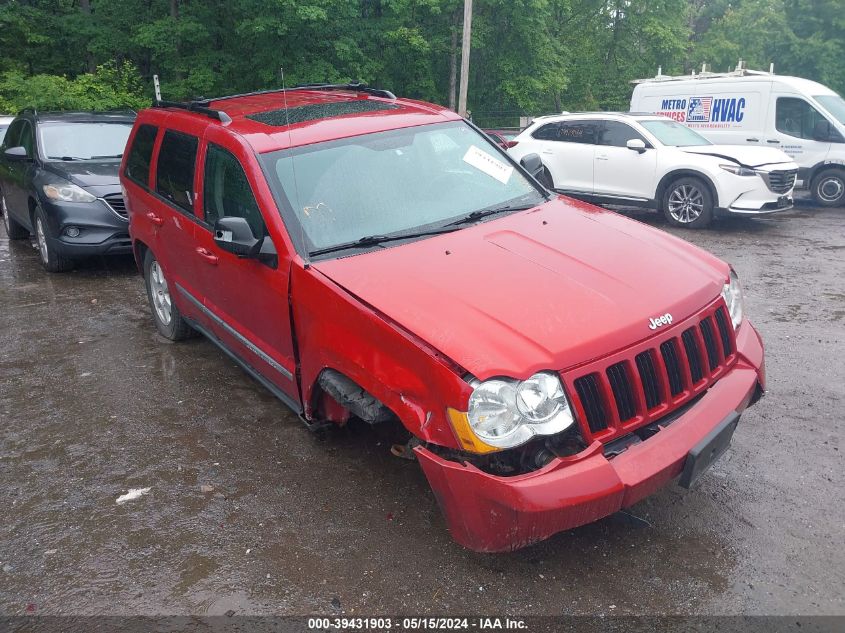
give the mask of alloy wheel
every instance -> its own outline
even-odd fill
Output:
[[[10,221],[8,216],[8,212],[4,194],[0,194],[0,210],[3,216],[4,224],[8,236],[11,232],[11,228]]]
[[[49,263],[49,252],[45,232],[41,218],[39,216],[36,220],[36,237],[40,255],[42,260],[45,265]]]
[[[683,184],[674,189],[670,195],[668,201],[668,209],[671,216],[680,223],[687,224],[693,222],[700,217],[704,209],[704,197],[702,192],[698,188],[693,185]]]
[[[150,291],[157,317],[163,325],[169,325],[172,317],[172,304],[168,284],[161,268],[157,261],[153,261],[150,267]]]

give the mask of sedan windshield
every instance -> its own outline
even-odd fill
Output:
[[[712,143],[698,133],[682,124],[666,119],[668,120],[643,120],[639,121],[641,125],[657,138],[658,141],[667,146],[681,147],[711,145]]]
[[[42,153],[47,160],[86,160],[91,159],[118,160],[122,155],[133,124],[126,122],[75,122],[71,123],[43,123],[39,125],[40,143]]]
[[[818,95],[813,98],[820,104],[841,124],[845,125],[845,100],[838,95]]]
[[[544,194],[515,168],[490,141],[463,122],[422,126],[371,134],[266,154],[261,158],[290,232],[306,252],[313,255],[380,246],[460,228],[486,217],[528,208],[545,201]]]
[[[5,137],[8,127],[8,125],[2,124],[0,124],[0,143],[2,143]]]

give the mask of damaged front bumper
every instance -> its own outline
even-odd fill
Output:
[[[689,452],[728,417],[744,411],[759,391],[766,387],[762,345],[752,326],[746,321],[737,332],[738,362],[690,408],[668,426],[643,442],[634,445],[615,457],[605,457],[602,443],[596,441],[578,455],[556,458],[540,470],[519,476],[506,477],[489,474],[470,464],[450,461],[421,446],[415,447],[415,452],[442,509],[453,538],[467,548],[482,552],[508,551],[518,549],[562,531],[592,522],[638,502],[681,474]]]

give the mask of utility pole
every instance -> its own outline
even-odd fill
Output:
[[[461,64],[459,99],[458,112],[463,117],[467,117],[467,94],[469,75],[469,69],[471,38],[472,16],[472,0],[464,0],[464,13]]]

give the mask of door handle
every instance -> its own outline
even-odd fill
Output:
[[[767,143],[774,144],[780,144],[780,141],[775,139],[769,139],[768,138]]]
[[[542,153],[550,155],[554,153],[552,150],[542,150]]]
[[[747,138],[746,141],[749,142],[759,142],[759,139],[757,138]]]
[[[605,161],[609,160],[608,156],[596,156],[596,160],[600,160]]]
[[[196,253],[204,260],[208,263],[212,265],[217,265],[219,258],[206,249],[202,247],[196,248]]]
[[[152,212],[147,212],[146,216],[154,225],[158,226],[162,226],[164,222],[164,219]]]

